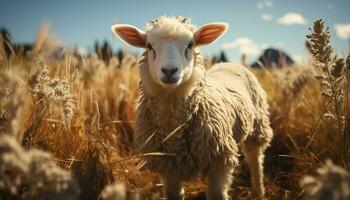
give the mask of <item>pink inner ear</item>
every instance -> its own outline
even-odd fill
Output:
[[[203,37],[204,36],[208,34],[212,34],[223,31],[222,28],[218,27],[214,27],[212,28],[203,30],[202,33]]]
[[[143,37],[136,29],[128,27],[120,27],[115,30],[121,38],[131,45],[139,47],[144,47],[145,45],[145,41]]]
[[[134,29],[130,28],[121,28],[117,30],[119,33],[124,34],[129,36],[133,36],[137,37],[139,35]]]
[[[197,38],[196,39],[196,43],[199,45],[203,45],[208,44],[212,42],[220,36],[225,30],[225,26],[215,25],[208,25],[208,26],[203,28],[203,30],[201,30]]]

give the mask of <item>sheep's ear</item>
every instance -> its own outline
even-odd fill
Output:
[[[133,26],[125,24],[116,24],[111,26],[112,31],[115,35],[119,37],[124,41],[129,44],[136,47],[142,48],[146,48],[146,33]]]
[[[217,22],[215,23],[211,23],[203,25],[202,27],[197,30],[194,34],[194,39],[197,46],[205,45],[209,44],[213,42],[222,36],[226,31],[228,27],[228,24],[226,23],[221,22]]]

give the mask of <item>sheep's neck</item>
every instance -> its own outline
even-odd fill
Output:
[[[145,93],[145,100],[148,106],[149,110],[151,114],[153,123],[156,123],[158,127],[167,127],[168,130],[163,131],[171,131],[184,124],[188,121],[191,120],[194,115],[198,109],[198,104],[197,97],[201,94],[205,80],[203,79],[197,82],[193,87],[191,92],[185,96],[173,95],[171,93],[154,95],[155,96],[149,96]]]
[[[151,115],[150,123],[155,123],[159,128],[166,127],[171,131],[191,119],[198,109],[198,103],[197,98],[201,93],[204,83],[205,83],[206,71],[204,67],[204,61],[197,48],[195,53],[194,65],[191,77],[188,81],[180,85],[175,90],[171,91],[155,83],[150,77],[149,68],[147,58],[147,51],[145,51],[140,62],[140,67],[141,79],[145,79],[140,82],[141,101],[140,103],[147,107],[148,111]],[[166,132],[168,130],[162,130]]]

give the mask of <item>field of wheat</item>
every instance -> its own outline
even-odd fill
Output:
[[[19,54],[6,55],[4,47],[0,47],[0,200],[15,199],[162,199],[162,184],[158,175],[142,170],[140,160],[144,156],[159,156],[155,155],[138,155],[134,153],[133,140],[134,109],[138,93],[138,56],[124,51],[122,57],[113,56],[107,60],[94,52],[84,57],[73,51],[67,51],[58,58],[55,49],[57,42],[49,33],[45,25],[39,32],[32,51],[26,56]],[[309,62],[279,69],[275,68],[251,69],[268,93],[271,116],[271,125],[274,131],[274,138],[266,153],[265,170],[266,199],[277,200],[307,199],[344,199],[349,198],[350,176],[345,170],[350,171],[350,110],[349,106],[350,66],[350,57],[344,58],[337,57],[329,44],[330,37],[323,21],[319,20],[314,23],[307,38],[310,55]],[[230,192],[232,199],[251,199],[249,172],[241,156],[241,164],[235,172],[235,179]],[[206,186],[204,178],[200,177],[193,182],[185,184],[186,199],[204,199]],[[206,61],[209,69],[212,60],[208,57]]]

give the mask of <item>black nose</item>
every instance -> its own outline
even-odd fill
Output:
[[[177,71],[178,70],[177,67],[162,67],[161,70],[165,75],[169,77],[175,74]]]

